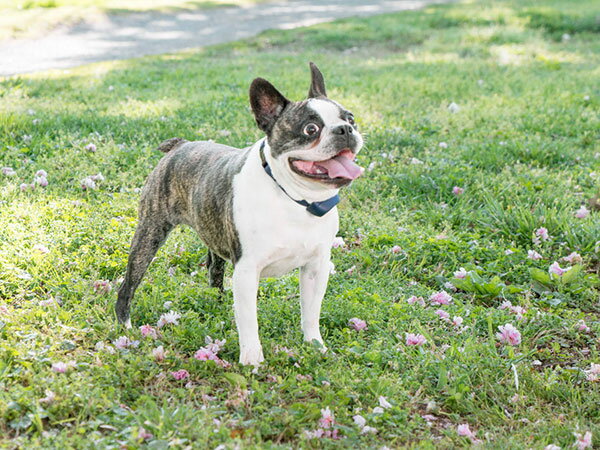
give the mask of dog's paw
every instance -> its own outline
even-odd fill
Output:
[[[313,346],[317,348],[318,348],[321,353],[326,353],[328,349],[325,345],[320,335],[317,339],[316,337],[311,339],[305,338],[305,342],[309,343]]]
[[[239,362],[243,365],[251,365],[257,367],[264,361],[264,359],[262,347],[255,348],[251,348],[242,350],[241,349]]]

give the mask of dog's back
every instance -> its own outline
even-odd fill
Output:
[[[188,141],[178,138],[172,138],[161,143],[158,149],[166,153],[147,180],[142,193],[141,202],[144,206],[139,209],[151,214],[165,214],[173,226],[182,223],[193,227],[210,249],[223,258],[235,261],[241,256],[241,249],[233,221],[232,203],[233,199],[232,180],[241,169],[247,157],[248,149],[240,149],[208,141]]]
[[[184,143],[188,142],[187,140],[180,138],[173,138],[166,140],[161,143],[158,148],[161,152],[166,153],[170,152],[170,151]]]

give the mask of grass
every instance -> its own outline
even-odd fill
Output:
[[[0,446],[15,448],[217,447],[272,448],[392,447],[449,448],[470,446],[469,438],[457,436],[457,424],[468,423],[486,448],[542,448],[549,444],[571,447],[574,432],[600,434],[600,383],[588,380],[585,371],[600,360],[600,219],[595,209],[583,220],[573,214],[598,192],[600,172],[599,111],[600,40],[593,28],[569,29],[570,40],[556,40],[554,28],[532,12],[544,11],[548,18],[599,15],[598,2],[545,0],[460,3],[365,19],[352,19],[291,31],[268,32],[250,40],[190,52],[86,66],[66,73],[56,72],[4,79],[0,84],[0,165],[13,167],[17,175],[0,177],[0,292],[4,311],[0,317]],[[323,308],[322,331],[330,350],[326,355],[301,341],[297,274],[261,281],[259,323],[267,362],[256,373],[235,363],[238,353],[230,291],[222,298],[206,285],[205,248],[189,228],[174,232],[156,258],[137,293],[133,310],[134,331],[119,330],[112,312],[119,278],[124,274],[129,243],[135,227],[139,187],[162,155],[154,149],[164,138],[211,139],[240,147],[260,137],[248,110],[247,89],[254,76],[268,77],[290,98],[301,99],[308,88],[308,60],[316,60],[325,75],[330,96],[353,110],[367,139],[359,162],[372,169],[342,194],[340,234],[348,245],[332,252],[337,274],[332,275]],[[448,281],[458,287],[446,312],[463,318],[465,330],[439,319],[433,307],[407,303],[407,299],[449,289]],[[220,356],[234,365],[227,370],[192,358],[208,337],[228,340]],[[182,316],[179,325],[163,327],[159,340],[142,339],[137,327],[157,323],[166,302]],[[327,406],[334,413],[341,440],[307,438]],[[495,332],[509,322],[522,334],[522,343],[513,347],[499,344]],[[104,347],[123,335],[141,342],[139,347],[112,353]],[[40,168],[48,172],[49,186],[20,192]],[[360,413],[379,433],[362,435],[351,417]],[[81,190],[82,178],[100,172],[105,176],[94,190]],[[405,333],[423,334],[428,343],[416,348],[405,345]],[[574,267],[561,278],[548,276],[552,262]],[[500,306],[504,300],[527,309],[522,319]],[[347,323],[354,316],[367,321],[368,331],[355,332]],[[535,245],[532,233],[545,226],[552,238]],[[109,294],[93,291],[96,280],[108,280],[113,289]],[[168,358],[156,363],[150,350],[163,344]],[[52,363],[74,363],[64,374],[52,372]],[[384,396],[393,406],[377,414],[378,396]],[[176,382],[170,372],[187,369],[190,379]],[[580,263],[562,260],[574,251],[582,255]],[[470,273],[462,281],[452,275],[462,266]],[[527,259],[527,250],[537,250],[543,259]],[[53,401],[41,402],[48,390],[56,394]],[[461,107],[455,114],[447,109],[452,101]],[[462,196],[453,195],[453,186],[465,188]],[[153,435],[144,440],[139,427]],[[578,329],[583,319],[590,331]]]
[[[143,12],[171,12],[183,10],[205,9],[219,7],[243,6],[268,1],[268,0],[125,0],[3,0],[0,10],[0,40],[11,38],[28,38],[41,36],[58,27],[73,25],[81,21],[94,21],[101,20],[107,14]]]

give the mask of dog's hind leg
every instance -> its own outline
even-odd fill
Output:
[[[209,286],[218,288],[220,291],[224,291],[223,282],[225,267],[225,260],[219,256],[215,253],[209,250],[208,252],[206,264],[208,269],[209,281]]]
[[[165,220],[157,220],[156,216],[149,214],[141,217],[133,238],[130,250],[126,274],[123,282],[119,289],[116,310],[118,321],[123,324],[128,328],[131,328],[130,315],[131,300],[149,265],[156,253],[167,237],[173,226]]]

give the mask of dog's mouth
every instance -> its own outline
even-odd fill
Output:
[[[321,161],[311,161],[294,158],[289,158],[289,163],[292,171],[304,177],[330,184],[335,184],[340,186],[348,184],[355,179],[362,175],[364,169],[356,164],[354,160],[356,156],[350,149],[344,149],[332,158]]]

